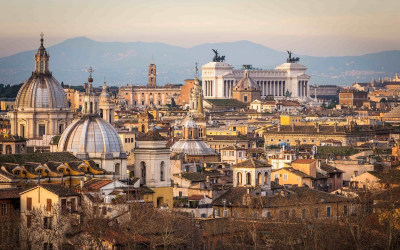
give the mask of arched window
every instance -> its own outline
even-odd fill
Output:
[[[239,172],[237,174],[237,186],[243,185],[242,184],[242,174],[243,173]]]
[[[160,165],[160,181],[165,181],[165,164],[163,160]]]
[[[140,170],[141,174],[140,176],[141,180],[141,184],[145,185],[146,183],[146,164],[143,160],[140,164]]]
[[[12,154],[12,149],[11,145],[6,145],[6,149],[5,147],[6,151],[5,149],[6,153],[7,154]]]
[[[269,176],[268,177],[268,172],[264,172],[264,185],[267,185],[268,184],[268,180]]]
[[[251,185],[251,175],[252,174],[248,173],[246,175],[246,183],[247,185]]]
[[[115,165],[115,171],[114,172],[116,176],[119,175],[120,175],[120,165],[121,164],[117,163]]]
[[[262,184],[262,174],[260,173],[258,173],[257,182],[257,183],[260,187]]]
[[[90,113],[93,114],[93,102],[90,102]]]

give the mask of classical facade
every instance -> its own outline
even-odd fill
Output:
[[[119,178],[127,178],[127,157],[120,137],[115,129],[110,123],[110,117],[113,117],[113,109],[107,105],[107,89],[105,85],[100,99],[94,94],[92,84],[93,80],[91,76],[89,78],[89,85],[83,98],[83,114],[81,118],[72,122],[62,134],[58,146],[58,152],[70,152],[78,158],[82,160],[93,160],[100,168],[112,173]],[[104,105],[102,113],[104,119],[99,116],[100,110],[99,100]]]
[[[341,143],[342,146],[352,146],[357,145],[358,142],[366,142],[374,138],[382,140],[387,140],[391,138],[392,134],[396,133],[396,129],[388,125],[371,126],[367,125],[358,125],[352,122],[351,124],[347,125],[323,125],[316,123],[313,125],[307,125],[297,126],[293,124],[281,126],[279,123],[277,126],[264,129],[265,146],[280,145],[286,144],[284,145],[296,146],[304,144],[315,145],[320,146],[322,142],[329,140],[334,140]]]
[[[35,56],[35,69],[31,76],[23,85],[18,92],[15,103],[15,109],[9,113],[11,124],[11,134],[21,136],[30,139],[40,138],[46,135],[60,135],[73,120],[73,113],[69,110],[66,96],[64,90],[58,81],[54,78],[49,70],[49,55],[43,45],[43,36],[42,34],[41,44]]]
[[[299,100],[306,100],[310,96],[309,87],[310,76],[306,74],[306,67],[298,63],[298,59],[296,59],[289,57],[286,63],[280,65],[274,69],[268,70],[259,70],[248,67],[248,77],[252,79],[261,91],[261,97],[264,98],[268,96],[272,96],[276,99],[283,99],[287,96]],[[232,68],[234,67],[225,62],[224,59],[214,60],[202,66],[202,72],[203,94],[206,99],[232,99],[236,83],[243,77],[245,69],[239,70]]]
[[[134,106],[145,107],[153,105],[157,106],[161,106],[174,103],[178,105],[182,105],[181,96],[181,86],[174,85],[170,84],[166,84],[165,86],[156,86],[156,65],[153,63],[149,65],[148,72],[148,86],[142,86],[138,85],[136,86],[132,85],[132,84],[120,87],[118,95],[120,99],[124,101],[130,106]]]

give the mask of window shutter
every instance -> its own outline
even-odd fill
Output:
[[[47,199],[47,209],[45,209],[49,212],[51,212],[52,199],[51,201],[51,199]]]
[[[32,198],[28,197],[27,200],[27,209],[28,211],[32,210]]]

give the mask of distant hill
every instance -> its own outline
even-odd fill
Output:
[[[210,61],[213,56],[211,49],[217,49],[221,54],[226,56],[226,62],[238,68],[245,64],[251,64],[256,68],[273,68],[285,62],[287,56],[286,52],[274,50],[252,42],[244,41],[204,44],[189,48],[183,48],[160,43],[133,42],[129,43],[117,42],[97,42],[84,37],[77,37],[47,48],[50,55],[50,69],[59,82],[63,81],[65,84],[80,85],[87,80],[88,75],[85,70],[91,66],[95,69],[94,75],[95,85],[101,85],[104,77],[112,85],[122,86],[128,83],[141,84],[147,84],[147,68],[153,57],[157,67],[157,84],[162,85],[167,83],[182,84],[184,79],[192,78],[196,61],[200,66]],[[308,67],[308,74],[312,75],[311,84],[349,84],[356,81],[370,81],[373,75],[376,79],[381,76],[393,76],[395,72],[400,71],[400,51],[385,51],[379,53],[369,54],[361,56],[333,57],[314,57],[302,55],[295,55],[300,57],[300,63]],[[34,69],[34,62],[33,58],[36,50],[19,53],[11,56],[0,58],[0,84],[18,84],[26,80]]]

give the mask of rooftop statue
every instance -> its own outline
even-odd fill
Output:
[[[213,58],[213,62],[224,62],[225,60],[225,56],[219,56],[218,50],[212,49],[215,55]]]
[[[287,52],[289,56],[287,59],[287,63],[295,63],[299,61],[301,59],[298,57],[292,57],[293,52],[291,51],[287,51]]]

